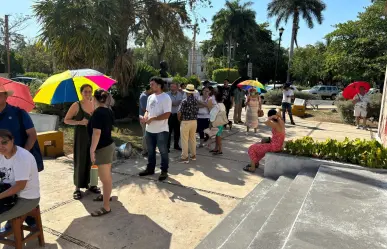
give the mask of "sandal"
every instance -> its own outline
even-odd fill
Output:
[[[255,171],[255,169],[253,170],[250,169],[252,168],[251,165],[247,165],[242,169],[247,172],[254,173]]]
[[[108,211],[104,208],[100,208],[100,209],[95,211],[92,213],[91,214],[92,217],[97,217],[105,215],[111,212],[111,210]]]
[[[103,195],[101,195],[97,196],[97,197],[93,199],[93,201],[98,202],[102,202],[103,200]],[[110,201],[112,201],[112,197],[110,197]]]
[[[80,190],[76,190],[73,194],[73,198],[76,200],[80,200],[82,198],[82,194]]]
[[[88,191],[92,192],[96,194],[100,194],[101,192],[100,188],[96,186],[92,186],[88,188]]]
[[[223,152],[221,152],[217,151],[213,153],[214,156],[219,155],[223,155]]]

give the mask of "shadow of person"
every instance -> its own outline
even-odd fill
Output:
[[[165,190],[174,194],[170,197],[169,197],[172,202],[174,202],[177,200],[188,202],[196,203],[201,206],[199,207],[208,213],[218,215],[223,214],[223,210],[222,210],[217,202],[207,197],[200,194],[196,191],[194,189],[182,186],[181,183],[171,178],[168,178],[167,182],[157,184],[159,189]]]
[[[73,243],[86,248],[107,248],[111,249],[132,248],[152,249],[156,248],[161,249],[166,249],[170,248],[171,238],[172,235],[157,224],[146,215],[142,215],[130,214],[120,201],[117,200],[117,196],[112,198],[111,207],[112,212],[106,215],[98,217],[93,217],[90,215],[74,219],[63,234]],[[93,202],[91,198],[83,198],[80,202],[89,214],[102,207],[102,202]],[[62,239],[57,239],[58,244],[61,244]]]

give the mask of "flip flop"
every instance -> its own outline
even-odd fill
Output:
[[[92,187],[88,188],[88,191],[92,192],[96,194],[100,194],[101,193],[101,189],[99,187],[95,186],[90,186]]]
[[[250,165],[246,165],[243,169],[245,171],[250,173],[254,173],[255,172],[255,168],[252,172],[251,167]]]
[[[100,208],[100,209],[95,211],[92,213],[91,214],[92,217],[97,217],[105,215],[112,212],[111,211],[111,210],[108,211],[104,208]]]
[[[76,190],[73,194],[73,198],[76,200],[80,200],[82,198],[82,194],[80,190]]]
[[[97,197],[93,199],[93,201],[98,202],[102,202],[103,200],[103,195],[101,195],[97,196]],[[112,201],[112,197],[110,197],[110,201]]]

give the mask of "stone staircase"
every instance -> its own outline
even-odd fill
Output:
[[[216,227],[210,233],[196,248],[201,249],[243,249],[247,248],[278,249],[342,249],[387,248],[387,174],[375,173],[365,170],[327,166],[320,166],[317,171],[303,170],[295,177],[280,176],[276,181],[266,178]]]

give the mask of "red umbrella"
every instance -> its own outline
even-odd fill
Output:
[[[360,87],[364,87],[364,88],[367,93],[370,89],[370,84],[366,82],[358,81],[360,82],[356,82],[352,83],[345,88],[343,92],[343,97],[346,99],[353,99],[360,91]]]
[[[13,95],[8,97],[7,99],[7,103],[11,105],[16,106],[28,112],[30,112],[35,106],[28,86],[21,83],[15,82],[9,79],[4,78],[0,77],[0,84],[2,84],[6,90],[10,90],[14,92]]]

